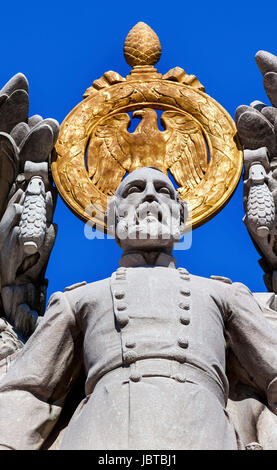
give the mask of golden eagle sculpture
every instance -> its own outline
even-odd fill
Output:
[[[105,72],[102,77],[94,81],[84,94],[84,99],[69,114],[62,123],[56,147],[56,155],[52,161],[52,173],[59,192],[66,203],[77,216],[102,230],[106,230],[104,214],[107,206],[107,198],[112,195],[125,175],[137,168],[147,166],[157,167],[166,173],[170,172],[175,180],[181,200],[186,199],[190,210],[192,227],[196,227],[215,215],[230,198],[240,178],[242,167],[242,154],[235,125],[231,117],[215,100],[205,93],[204,88],[194,75],[188,75],[181,67],[175,67],[163,75],[154,67],[161,55],[161,46],[158,37],[152,29],[144,23],[140,22],[131,29],[125,41],[124,56],[131,69],[126,78],[113,71]],[[128,131],[132,122],[131,118],[141,118],[139,123],[133,133]],[[158,124],[158,110],[161,116]]]
[[[150,108],[133,111],[132,118],[141,118],[141,121],[133,133],[127,132],[131,124],[131,119],[127,113],[120,113],[107,119],[104,123],[98,126],[87,152],[87,164],[89,176],[98,189],[106,194],[112,195],[126,173],[141,167],[154,165],[166,173],[169,169],[178,185],[190,190],[197,185],[205,175],[208,163],[207,150],[201,129],[194,119],[186,115],[172,111],[165,111],[161,117],[161,123],[165,130],[161,132],[158,127],[158,117],[156,111]]]

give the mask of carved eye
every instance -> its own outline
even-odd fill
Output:
[[[136,186],[131,186],[128,190],[128,195],[134,193],[138,193],[142,191],[140,187]]]
[[[170,195],[171,193],[169,189],[170,188],[164,187],[162,187],[158,189],[158,192],[163,194]]]

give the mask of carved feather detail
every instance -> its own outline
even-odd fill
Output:
[[[208,166],[208,158],[206,144],[200,127],[195,120],[188,116],[174,111],[165,111],[162,116],[161,121],[165,128],[166,150],[166,163],[173,175],[177,183],[181,186],[191,188],[195,187],[203,178]]]
[[[178,185],[188,188],[194,188],[204,176],[208,163],[208,158],[205,140],[200,126],[196,120],[185,114],[174,111],[165,111],[160,119],[165,131],[158,130],[158,119],[156,111],[150,108],[134,111],[133,117],[142,119],[133,133],[128,132],[131,122],[127,113],[120,113],[110,117],[98,125],[91,138],[87,153],[87,164],[89,176],[98,189],[106,194],[113,194],[126,172],[130,172],[140,167],[149,166],[157,167],[166,173],[169,168]]]
[[[247,207],[246,222],[251,230],[258,235],[262,237],[267,236],[273,227],[275,218],[275,206],[272,194],[266,184],[262,183],[263,184],[253,185],[250,188],[247,203]]]

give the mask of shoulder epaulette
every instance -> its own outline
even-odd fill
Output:
[[[221,281],[228,284],[232,284],[232,280],[226,277],[213,275],[209,277],[212,278],[210,279]]]
[[[87,284],[87,282],[85,281],[81,281],[83,282],[76,283],[70,286],[66,287],[64,291],[67,292],[65,291],[70,291],[75,289],[79,287]]]

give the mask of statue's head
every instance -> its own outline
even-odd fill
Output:
[[[161,171],[155,168],[149,167],[145,167],[136,170],[131,173],[122,181],[108,204],[107,219],[107,223],[109,232],[114,234],[116,240],[119,245],[124,251],[136,249],[154,250],[161,249],[172,249],[174,243],[178,241],[184,232],[185,223],[187,218],[187,211],[186,204],[180,200],[179,196],[169,178]]]

